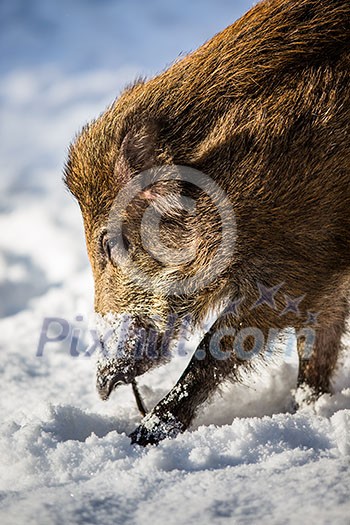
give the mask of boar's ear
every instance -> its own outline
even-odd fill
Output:
[[[132,127],[126,134],[122,142],[117,160],[115,166],[115,174],[118,179],[122,178],[129,179],[134,174],[151,168],[155,164],[156,152],[157,128],[156,123],[147,123],[136,127]]]

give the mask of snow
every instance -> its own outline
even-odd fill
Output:
[[[335,395],[324,395],[313,405],[304,405],[302,390],[296,393],[302,407],[293,415],[290,390],[295,384],[297,369],[293,343],[273,365],[259,369],[243,385],[227,386],[199,414],[190,432],[145,449],[130,445],[128,434],[141,422],[130,387],[121,386],[106,403],[100,400],[95,389],[95,358],[88,324],[93,308],[93,284],[87,259],[79,210],[62,185],[61,171],[69,141],[85,122],[100,113],[125,85],[140,74],[154,75],[182,53],[190,51],[245,11],[251,1],[205,0],[166,2],[159,0],[99,1],[14,0],[0,3],[0,94],[1,171],[0,184],[0,373],[2,392],[0,399],[0,522],[4,524],[143,524],[299,524],[350,524],[350,362],[350,337],[344,337],[344,356],[334,381]],[[145,376],[139,386],[148,408],[152,407],[176,381],[188,361],[188,354]],[[50,342],[37,352],[44,318],[57,318],[50,322],[49,337],[58,339],[63,320],[71,327],[66,341]]]

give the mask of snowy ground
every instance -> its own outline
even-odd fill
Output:
[[[132,524],[240,523],[285,524],[350,524],[350,338],[345,339],[346,352],[335,382],[336,395],[321,397],[315,406],[301,408],[296,415],[289,414],[290,390],[296,378],[295,353],[254,377],[248,385],[228,389],[200,414],[192,431],[172,441],[164,441],[156,448],[141,449],[130,445],[127,435],[140,420],[129,388],[121,388],[106,404],[99,400],[95,391],[93,359],[83,354],[87,342],[86,321],[92,309],[93,286],[86,257],[79,211],[61,184],[61,170],[68,142],[81,125],[104,108],[127,82],[140,73],[154,74],[183,52],[191,50],[245,11],[250,2],[195,0],[191,2],[84,0],[8,0],[0,3],[0,107],[1,165],[0,188],[0,374],[2,389],[0,400],[0,524]],[[149,408],[176,382],[180,369],[186,366],[185,358],[143,380],[142,390]],[[64,343],[47,345],[41,358],[35,354],[44,317],[63,317],[75,328],[74,337]]]

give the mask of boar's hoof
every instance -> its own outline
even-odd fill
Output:
[[[185,430],[184,425],[179,421],[169,412],[165,415],[160,416],[155,412],[150,412],[143,420],[140,426],[130,434],[131,442],[142,446],[146,446],[149,444],[156,445],[161,441],[167,438],[175,438],[177,435]]]

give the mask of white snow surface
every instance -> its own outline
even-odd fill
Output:
[[[89,343],[87,322],[93,308],[93,285],[86,254],[79,208],[62,186],[61,171],[69,141],[85,122],[100,113],[119,91],[139,74],[151,75],[161,70],[181,53],[189,51],[240,16],[250,5],[250,1],[207,0],[179,1],[103,0],[15,0],[0,3],[0,109],[1,158],[0,195],[0,381],[0,521],[1,525],[94,524],[280,524],[350,524],[350,350],[350,338],[344,337],[344,355],[334,381],[335,395],[323,395],[313,406],[302,405],[295,414],[288,411],[297,374],[295,349],[290,349],[275,364],[258,370],[241,385],[225,386],[210,404],[203,408],[191,430],[173,440],[165,440],[157,447],[140,448],[131,444],[128,435],[140,421],[130,387],[120,387],[106,403],[98,399],[94,383],[94,361],[85,350]],[[187,355],[143,377],[139,387],[150,409],[174,384],[188,361]],[[44,318],[63,318],[74,330],[65,342],[48,343],[38,357],[38,344]],[[49,337],[59,336],[59,325],[51,323]]]

